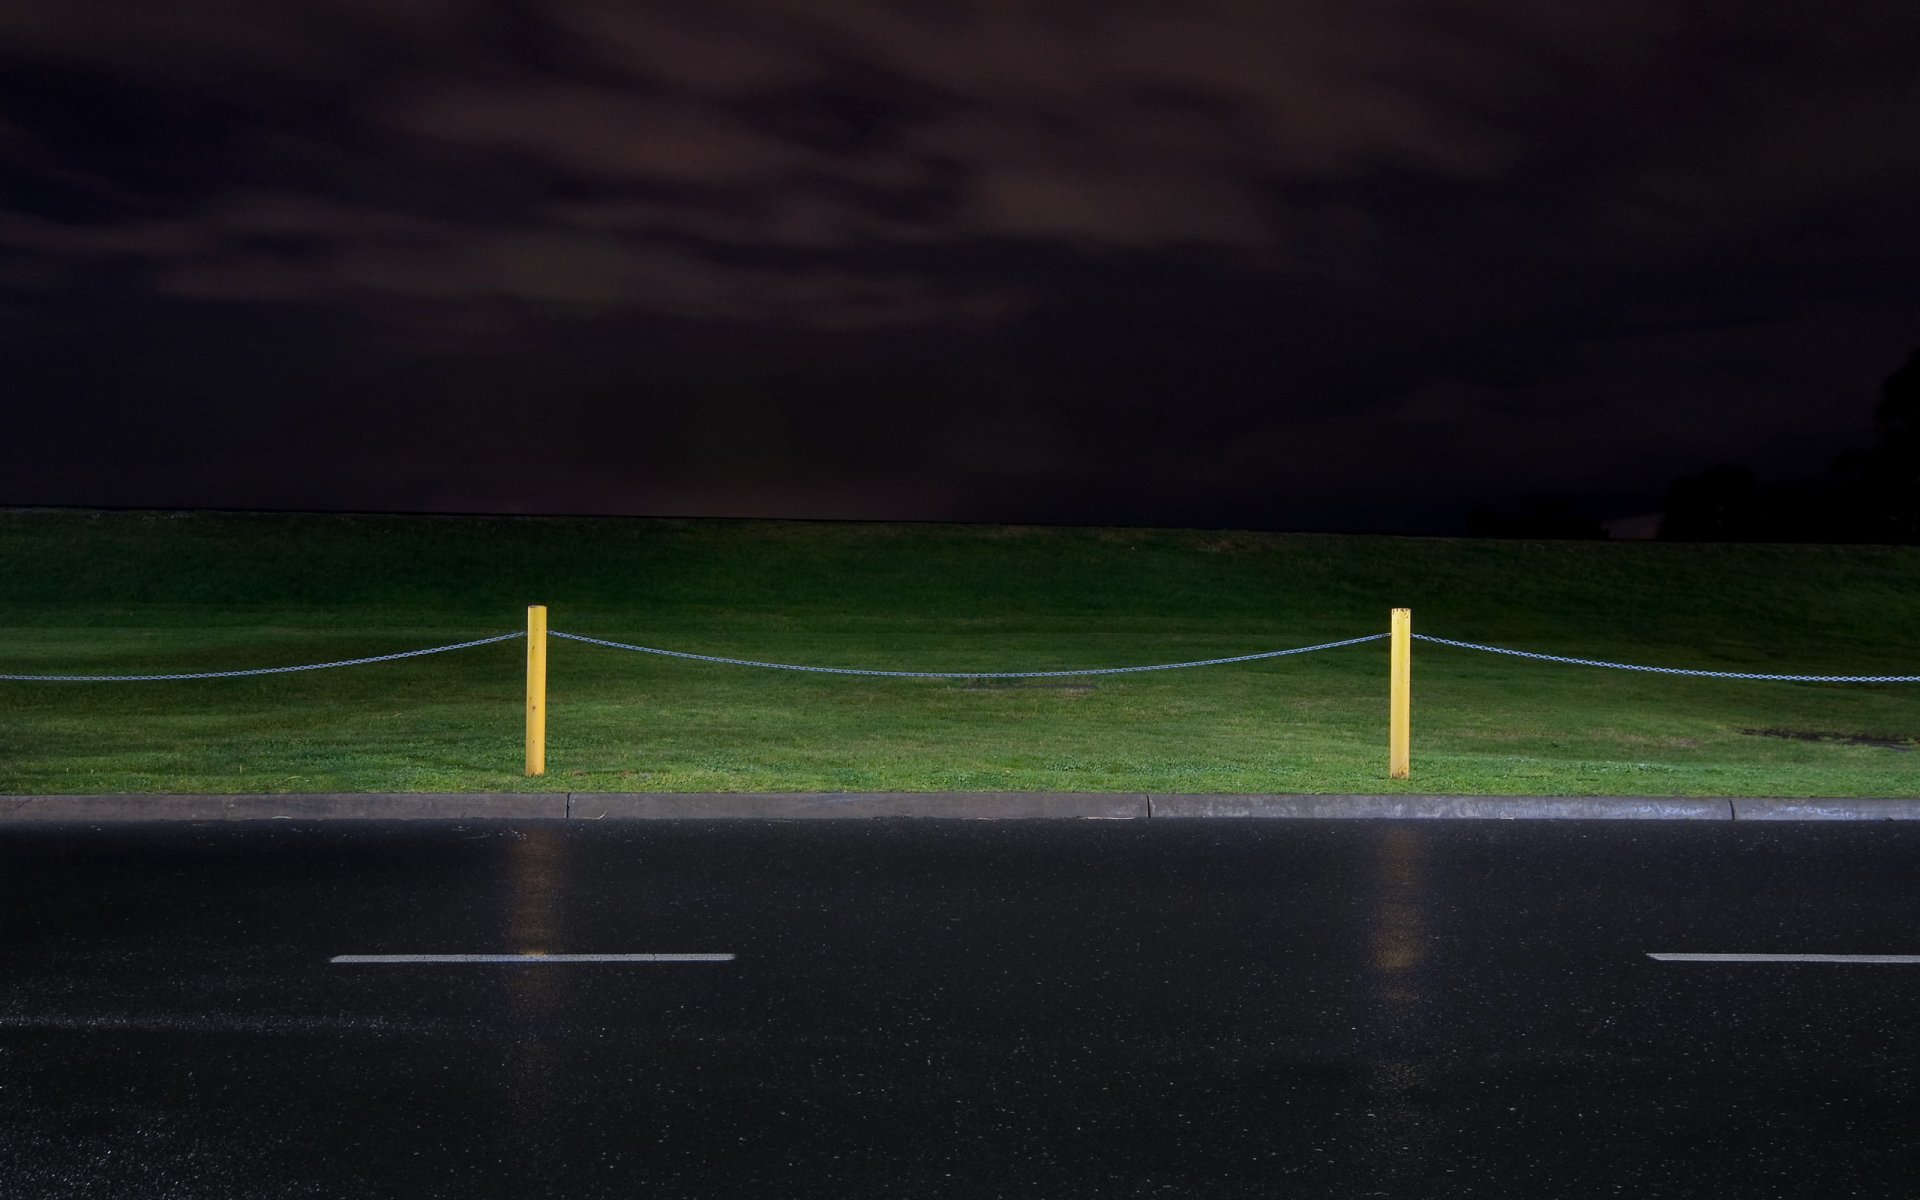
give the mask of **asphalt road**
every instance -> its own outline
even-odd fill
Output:
[[[230,824],[0,830],[0,1197],[12,1198],[530,1197],[1786,1197],[1920,1197],[1920,963],[1659,961],[1649,953],[1920,955],[1920,828],[1903,823],[1794,825],[1667,822],[863,822],[836,823]],[[337,962],[338,956],[546,954],[547,961]],[[562,955],[690,955],[699,960],[568,961]]]

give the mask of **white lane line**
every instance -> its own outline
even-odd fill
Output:
[[[534,954],[403,954],[337,955],[328,960],[334,964],[504,963],[519,964],[592,963],[655,963],[732,962],[736,956],[731,953]]]
[[[1794,962],[1920,965],[1920,955],[1826,954],[1749,954],[1727,953],[1648,953],[1655,960],[1675,962]]]

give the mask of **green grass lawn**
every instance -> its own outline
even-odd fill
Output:
[[[0,523],[0,673],[148,673],[281,665],[384,653],[516,630],[530,601],[549,604],[553,629],[676,649],[807,664],[949,671],[1114,666],[1232,655],[1386,631],[1390,607],[1411,606],[1417,632],[1547,652],[1682,667],[1789,673],[1920,673],[1920,549],[1521,542],[1166,531],[700,521],[4,512]],[[1412,779],[1386,780],[1386,642],[1284,659],[1152,674],[998,685],[809,675],[671,660],[560,641],[551,643],[549,775],[521,775],[522,641],[398,662],[290,675],[166,683],[66,684],[0,682],[0,793],[520,790],[1076,790],[1920,796],[1920,684],[1831,685],[1676,678],[1529,662],[1416,643]]]

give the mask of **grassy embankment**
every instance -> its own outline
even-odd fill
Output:
[[[1151,531],[606,520],[320,517],[0,512],[0,673],[143,673],[289,664],[388,652],[515,630],[530,600],[550,604],[555,629],[673,648],[799,663],[909,669],[1017,669],[1138,664],[1229,655],[1384,631],[1390,606],[1412,606],[1418,632],[1586,657],[1747,672],[1920,673],[1920,550],[1569,544]],[[0,792],[423,790],[1113,790],[1798,795],[1920,795],[1920,686],[1759,683],[1677,678],[1535,663],[1416,644],[1413,778],[1402,785],[1385,780],[1386,643],[1265,662],[1089,680],[1006,685],[805,675],[669,660],[562,642],[552,644],[549,775],[521,777],[521,641],[402,662],[260,678],[140,684],[0,684]]]

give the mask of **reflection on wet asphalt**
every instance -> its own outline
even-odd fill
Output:
[[[269,824],[4,830],[0,845],[0,1198],[65,1197],[979,1197],[1920,1196],[1920,965],[1658,962],[1648,952],[1920,954],[1920,831],[1898,824],[1155,821],[1151,823]],[[735,955],[719,961],[334,963],[335,955]]]

